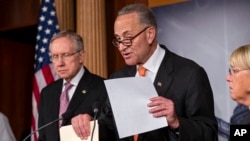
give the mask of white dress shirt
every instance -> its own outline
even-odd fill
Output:
[[[159,44],[158,44],[156,49],[152,55],[143,65],[143,67],[147,69],[146,76],[144,77],[149,77],[152,82],[154,82],[155,78],[161,63],[163,59],[165,54],[165,50],[160,47]],[[136,76],[139,77],[139,74],[137,70]],[[138,66],[137,67],[138,69]]]
[[[69,100],[71,100],[71,97],[72,99],[74,93],[77,86],[85,71],[83,67],[81,67],[80,71],[76,74],[70,82],[73,86],[71,87],[73,88],[69,89],[68,93],[69,95]],[[63,84],[62,90],[63,92],[65,88],[64,85],[66,82],[64,79]]]

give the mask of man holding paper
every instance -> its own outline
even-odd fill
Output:
[[[139,134],[137,139],[132,136],[123,138],[119,138],[117,130],[116,120],[114,116],[111,99],[107,103],[102,112],[102,116],[99,120],[100,128],[100,132],[104,132],[100,136],[100,140],[114,141],[112,140],[127,141],[136,140],[141,141],[217,141],[217,122],[214,113],[214,103],[212,90],[206,73],[204,69],[193,61],[177,55],[167,49],[164,45],[160,45],[157,41],[157,23],[151,9],[141,4],[133,4],[125,7],[120,10],[114,24],[114,36],[113,45],[119,50],[127,65],[116,73],[112,74],[111,79],[115,78],[136,77],[143,75],[151,80],[157,92],[158,96],[149,98],[149,102],[146,106],[148,107],[148,112],[155,118],[163,117],[168,126]],[[82,138],[86,138],[89,132],[87,128],[87,119],[83,119],[84,115],[75,117],[72,121],[72,124],[77,135]],[[137,71],[139,68],[145,71],[141,74]],[[145,126],[150,123],[144,123]],[[127,113],[119,113],[124,115]]]

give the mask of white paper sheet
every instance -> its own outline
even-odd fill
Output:
[[[152,114],[149,113],[149,109],[147,105],[150,101],[149,99],[158,95],[152,83],[149,78],[143,77],[130,77],[128,78],[124,78],[105,80],[105,84],[113,112],[120,139],[121,138],[153,130],[167,126],[166,120],[164,117],[160,118],[154,118]]]
[[[63,141],[91,141],[91,135],[90,135],[87,140],[81,140],[76,134],[73,129],[72,125],[68,125],[66,126],[62,126],[60,129],[60,140]],[[93,137],[93,141],[99,141],[99,129],[98,122],[96,119],[96,123]],[[94,125],[94,121],[91,121],[90,124],[92,131],[91,129],[91,134],[92,134],[93,127]]]

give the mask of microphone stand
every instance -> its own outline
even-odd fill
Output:
[[[32,135],[38,131],[56,122],[60,120],[63,120],[63,117],[59,118],[46,124],[42,126],[36,130],[32,132],[27,136],[22,140],[25,141]]]
[[[98,111],[97,109],[96,111],[94,110],[95,115],[94,113],[94,120],[93,118],[94,122],[93,129],[91,135],[91,141],[93,141],[93,137],[95,129],[96,123],[96,119]]]

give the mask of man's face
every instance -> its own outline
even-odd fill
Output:
[[[72,41],[68,38],[66,37],[62,37],[57,39],[56,39],[52,42],[50,50],[51,56],[55,59],[52,61],[56,72],[59,77],[65,79],[69,81],[74,77],[82,66],[83,61],[82,59],[83,51],[77,52],[77,50],[72,46],[74,45]]]
[[[118,48],[127,65],[132,65],[141,64],[145,63],[152,54],[154,50],[151,46],[152,40],[152,38],[150,38],[151,34],[150,29],[151,31],[152,27],[148,27],[148,28],[141,25],[138,20],[137,15],[136,13],[129,13],[131,14],[122,15],[118,17],[117,18],[114,25],[114,35],[116,40],[121,42],[127,39],[129,39],[134,38],[131,40],[132,44],[129,46],[125,45],[122,43],[119,44]],[[135,38],[132,37],[136,36]]]

